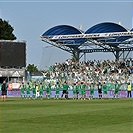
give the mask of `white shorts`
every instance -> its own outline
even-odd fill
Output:
[[[39,97],[40,96],[39,92],[36,92],[36,97]]]

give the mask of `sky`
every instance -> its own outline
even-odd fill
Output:
[[[82,24],[82,30],[85,31],[96,24],[103,22],[112,22],[117,23],[121,22],[124,27],[131,30],[133,23],[132,25],[133,0],[127,0],[113,1],[105,0],[107,1],[95,0],[91,1],[87,0],[75,0],[69,1],[65,0],[59,1],[55,0],[47,0],[49,1],[42,0],[38,1],[34,0],[30,1],[26,0],[23,1],[19,0],[0,0],[0,17],[4,20],[8,21],[14,28],[14,33],[18,40],[25,40],[27,45],[26,52],[26,61],[27,65],[30,64],[34,64],[40,69],[47,68],[47,67],[56,63],[63,62],[67,59],[70,59],[72,56],[68,53],[57,48],[53,47],[49,44],[45,43],[41,41],[40,36],[49,29],[55,26],[64,24],[73,26],[77,28]],[[92,54],[87,54],[87,60],[92,59],[114,59],[114,55],[107,53],[94,53]]]

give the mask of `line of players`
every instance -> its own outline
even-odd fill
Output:
[[[74,82],[71,86],[70,84],[70,83],[65,81],[60,83],[58,82],[54,83],[50,82],[43,82],[45,83],[39,82],[35,82],[29,83],[29,82],[25,84],[22,82],[21,86],[20,84],[21,93],[21,97],[23,98],[30,99],[30,92],[32,89],[32,98],[34,99],[38,98],[43,99],[44,91],[46,91],[46,98],[49,99],[50,99],[51,89],[53,90],[54,88],[55,92],[55,99],[59,99],[59,96],[61,89],[62,91],[61,99],[62,98],[68,99],[68,91],[70,86],[73,92],[73,99],[78,99],[85,100],[86,98],[90,99],[94,98],[94,90],[96,85],[98,89],[99,99],[102,99],[102,90],[104,95],[103,97],[104,99],[108,99],[108,95],[107,92],[108,88],[105,82],[102,84],[101,82],[97,83],[88,83],[88,84],[82,81],[83,82]],[[114,84],[114,89],[113,87],[114,93],[114,98],[118,98],[118,92],[120,88],[120,83],[118,83],[117,80]],[[86,95],[86,91],[89,90],[90,92],[90,94],[87,98]]]

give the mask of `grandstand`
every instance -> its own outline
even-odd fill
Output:
[[[103,22],[105,23],[100,23],[93,26],[86,31],[81,31],[81,30],[69,25],[59,25],[51,28],[44,33],[41,37],[42,41],[43,41],[63,50],[73,54],[77,62],[72,62],[74,61],[68,60],[62,63],[58,63],[50,67],[50,69],[48,73],[50,73],[50,79],[55,80],[55,79],[62,80],[66,80],[70,82],[71,85],[75,82],[81,81],[85,81],[87,83],[95,82],[96,83],[100,82],[102,83],[106,81],[107,82],[113,83],[117,81],[122,84],[122,86],[126,91],[126,86],[127,82],[131,82],[132,84],[133,78],[133,62],[132,55],[129,59],[129,55],[131,55],[133,50],[133,29],[129,30],[123,27],[122,25],[110,22]],[[80,58],[87,53],[93,53],[96,52],[112,52],[116,59],[117,60],[113,61],[106,60],[102,61],[90,60],[82,62],[80,62]],[[44,75],[47,75],[47,72],[45,72],[44,71]]]

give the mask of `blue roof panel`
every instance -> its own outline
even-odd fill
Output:
[[[55,35],[64,35],[75,34],[79,34],[83,33],[79,30],[72,26],[66,25],[58,25],[60,26],[56,26],[46,31],[42,36],[46,36]]]
[[[126,32],[127,30],[125,28],[118,24],[109,22],[106,22],[102,23],[95,25],[87,30],[85,33],[87,34],[92,33],[103,33],[118,32]]]
[[[59,35],[64,35],[77,34],[81,34],[82,32],[74,27],[73,26],[65,25],[58,25],[60,26],[56,26],[46,31],[42,36],[46,36]],[[78,39],[71,39],[67,40],[69,39],[64,40],[66,39],[61,40],[63,39],[55,40],[55,42],[62,42],[63,44],[76,45],[80,45],[84,43],[85,41],[85,39],[84,38],[80,38]]]
[[[95,25],[87,30],[85,33],[85,34],[100,33],[104,33],[119,32],[127,32],[127,30],[125,28],[118,24],[110,22],[106,22],[102,23]],[[131,37],[126,36],[128,37],[112,37],[116,39],[111,40],[109,39],[110,40],[106,40],[106,42],[110,42],[110,45],[112,42],[112,46],[117,46],[122,42],[130,38]]]

